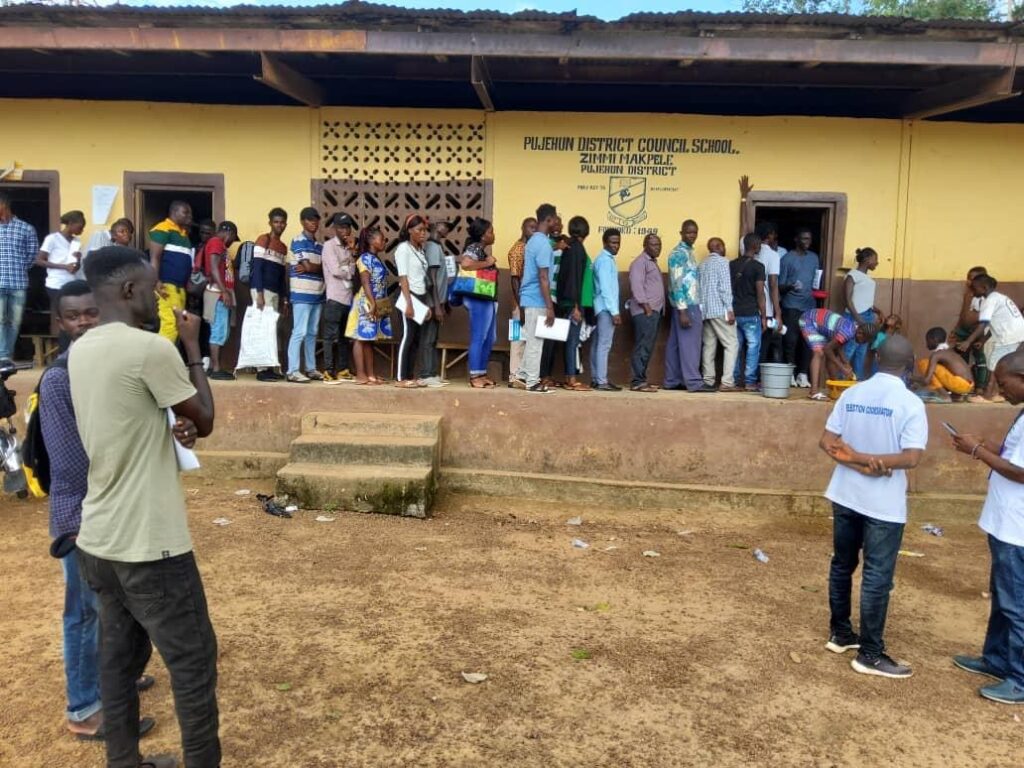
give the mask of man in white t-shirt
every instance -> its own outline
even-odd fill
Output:
[[[979,324],[972,334],[964,341],[957,345],[958,351],[965,352],[979,338],[986,332],[991,336],[985,346],[986,364],[990,372],[994,373],[999,361],[1004,357],[1014,352],[1024,340],[1024,317],[1014,301],[996,290],[998,283],[996,279],[986,274],[975,276],[971,284],[975,297],[981,299],[978,311]],[[970,398],[970,402],[1003,402],[1003,398],[997,394],[995,376],[990,374],[984,395]]]
[[[905,387],[904,378],[915,362],[911,344],[904,336],[892,336],[879,349],[879,372],[869,379],[848,389],[838,400],[828,420],[819,445],[838,464],[825,495],[833,504],[833,532],[834,548],[829,576],[830,638],[825,648],[840,654],[855,648],[860,652],[850,665],[859,673],[893,678],[910,678],[912,668],[886,655],[883,637],[893,576],[907,516],[907,489],[906,470],[917,466],[926,447],[928,431],[924,402]],[[851,620],[852,579],[863,549],[863,562],[859,635],[853,631]]]
[[[761,362],[783,362],[782,333],[782,313],[779,283],[779,277],[781,269],[781,258],[787,251],[778,245],[777,226],[770,222],[759,222],[754,230],[763,241],[756,259],[765,267],[766,280],[764,286],[766,315],[769,327],[763,334],[761,350]]]
[[[979,689],[980,696],[1002,703],[1024,705],[1024,420],[1020,411],[1001,445],[969,434],[957,434],[953,439],[956,448],[991,468],[988,491],[978,526],[987,534],[991,557],[991,610],[983,651],[980,657],[964,655],[953,656],[954,665],[964,670],[992,678],[996,681]],[[1002,358],[995,371],[994,377],[1007,400],[1015,406],[1024,402],[1024,351],[1018,351]]]

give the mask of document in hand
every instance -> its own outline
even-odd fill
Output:
[[[410,294],[414,315],[413,319],[418,325],[422,325],[430,311],[428,306],[421,301],[414,295]],[[400,313],[404,314],[406,307],[406,303],[404,294],[399,292],[397,300],[395,302],[395,307]]]
[[[570,322],[568,318],[556,318],[552,326],[547,326],[545,317],[543,316],[537,318],[537,325],[535,335],[539,338],[563,342],[567,340],[569,332],[569,326]]]
[[[197,456],[194,451],[183,446],[174,438],[172,433],[172,440],[179,469],[179,471],[184,472],[195,470],[200,468],[200,464]],[[173,430],[177,418],[172,409],[168,407],[166,410],[170,426]]]

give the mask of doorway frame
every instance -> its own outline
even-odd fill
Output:
[[[848,213],[848,199],[846,193],[830,192],[796,192],[751,190],[744,204],[747,208],[746,213],[749,221],[756,222],[756,207],[776,207],[826,209],[828,211],[826,231],[821,238],[827,244],[826,261],[822,266],[829,293],[829,302],[831,306],[837,293],[832,289],[837,277],[844,275],[845,247],[845,235]]]
[[[0,179],[0,185],[18,185],[28,187],[47,188],[49,212],[48,233],[56,231],[60,228],[60,220],[62,213],[60,209],[60,179],[59,172],[55,170],[27,170],[22,172],[22,177],[18,180]]]
[[[148,190],[161,191],[209,191],[212,197],[213,218],[219,222],[225,220],[225,183],[223,174],[210,174],[171,172],[146,172],[124,171],[123,183],[124,215],[136,224],[136,239],[140,248],[144,248],[146,235],[144,231],[137,207],[141,199],[140,193]]]

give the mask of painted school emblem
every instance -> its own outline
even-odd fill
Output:
[[[631,227],[648,218],[645,210],[646,198],[646,187],[647,179],[643,177],[619,176],[610,176],[609,181],[608,194],[609,220],[619,226]]]

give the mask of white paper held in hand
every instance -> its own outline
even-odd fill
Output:
[[[535,335],[539,338],[563,342],[567,340],[570,326],[570,322],[568,318],[556,318],[552,326],[546,326],[546,317],[542,316],[537,319]]]
[[[200,468],[200,463],[195,452],[181,445],[173,435],[173,431],[177,418],[172,409],[167,407],[166,411],[172,431],[171,439],[173,444],[178,465],[179,471],[183,472],[192,471]]]
[[[414,315],[413,319],[418,325],[422,325],[430,311],[428,306],[421,301],[414,295],[410,294]],[[406,307],[405,294],[400,292],[394,306],[399,312],[404,314]]]

